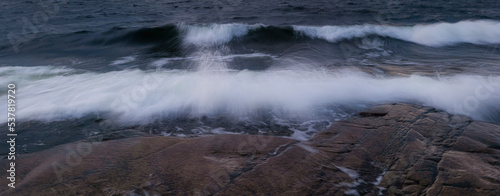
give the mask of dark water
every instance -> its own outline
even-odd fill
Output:
[[[264,134],[290,136],[299,139],[307,139],[334,121],[355,115],[357,111],[375,104],[406,102],[432,106],[454,114],[470,115],[473,119],[500,123],[500,109],[500,1],[489,0],[483,1],[462,0],[458,1],[400,1],[384,0],[362,1],[218,1],[12,1],[0,3],[0,54],[1,96],[6,99],[6,85],[13,81],[18,87],[18,121],[22,122],[19,131],[25,141],[22,152],[32,152],[59,144],[96,136],[114,139],[139,134],[134,132],[119,132],[127,129],[146,133],[181,136],[232,133]]]

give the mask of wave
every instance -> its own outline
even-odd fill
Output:
[[[409,77],[393,77],[381,78],[354,71],[333,72],[312,70],[269,70],[264,72],[244,71],[180,71],[166,70],[151,72],[140,70],[128,70],[99,73],[63,68],[46,66],[42,67],[0,67],[0,82],[5,84],[15,80],[18,90],[17,98],[18,106],[16,115],[19,121],[33,120],[52,121],[76,118],[95,113],[107,114],[127,123],[147,123],[159,117],[187,113],[192,116],[213,115],[221,113],[229,116],[242,117],[253,114],[264,108],[276,114],[284,116],[310,116],[330,105],[346,106],[400,102],[412,102],[435,107],[452,113],[469,115],[476,119],[500,122],[500,105],[500,77],[460,75],[436,78],[413,75]],[[5,123],[6,113],[0,115],[0,123]],[[6,93],[1,93],[0,98],[6,101]],[[4,101],[0,107],[7,107]]]
[[[94,40],[95,43],[113,44],[119,42],[125,42],[135,44],[147,44],[163,42],[169,42],[176,41],[179,36],[178,26],[170,24],[162,26],[151,28],[143,28],[125,33],[124,35],[120,35],[116,37],[109,39],[105,39],[101,40],[101,39]],[[104,35],[112,34],[118,34],[127,29],[116,27],[104,33]]]
[[[378,25],[365,25],[343,26],[326,26],[320,27],[298,26],[294,26],[294,29],[312,38],[317,38],[324,39],[331,42],[337,42],[341,40],[348,39],[365,37],[371,35],[375,35],[393,38],[415,43],[423,45],[436,47],[452,45],[463,43],[482,45],[496,44],[500,44],[500,22],[488,20],[481,20],[477,21],[463,21],[455,23],[439,23],[424,25],[419,25],[403,27]]]
[[[322,39],[334,43],[339,41],[376,35],[377,36],[393,38],[422,45],[436,47],[447,46],[465,43],[470,44],[483,45],[500,44],[500,22],[491,20],[468,20],[455,23],[446,23],[422,24],[411,26],[393,26],[368,24],[362,25],[340,26],[270,26],[262,24],[249,25],[236,23],[226,24],[189,25],[181,24],[176,26],[179,31],[179,35],[184,43],[201,46],[225,44],[235,39],[248,40],[255,42],[270,42],[289,41],[306,37],[313,39]]]
[[[135,48],[143,48],[138,46],[146,46],[150,53],[159,53],[163,56],[183,56],[192,45],[196,48],[223,45],[232,43],[236,45],[290,43],[313,39],[318,39],[333,43],[360,38],[375,36],[400,40],[425,46],[437,47],[450,46],[460,44],[491,45],[500,43],[500,22],[492,20],[468,20],[455,23],[422,24],[411,26],[394,26],[367,24],[361,25],[325,26],[273,26],[262,24],[243,24],[239,23],[221,24],[168,24],[163,26],[150,28],[130,29],[115,27],[105,32],[78,32],[61,35],[47,35],[30,41],[22,46],[24,51],[31,51],[35,45],[38,50],[64,50],[83,45],[98,45],[102,46],[115,45],[129,45]],[[0,47],[1,51],[10,50],[9,44]],[[58,45],[45,45],[54,42]]]
[[[210,45],[227,43],[233,39],[246,35],[250,29],[256,28],[260,25],[229,24],[215,24],[198,26],[194,25],[184,25],[182,24],[179,26],[181,30],[185,31],[184,42],[189,44],[200,45]]]

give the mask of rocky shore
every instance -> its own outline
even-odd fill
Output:
[[[138,137],[98,142],[78,142],[59,146],[43,151],[18,156],[16,160],[16,189],[7,188],[8,180],[1,178],[0,195],[500,195],[500,125],[473,121],[468,117],[450,114],[428,107],[406,104],[379,105],[363,112],[356,117],[347,120],[335,122],[330,128],[319,133],[310,141],[298,141],[282,137],[230,134],[190,138],[156,137]],[[7,160],[1,160],[0,165],[4,171],[9,169]]]

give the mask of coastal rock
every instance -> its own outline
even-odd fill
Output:
[[[377,106],[362,112],[357,117],[333,123],[331,127],[319,133],[310,141],[299,141],[281,137],[254,135],[220,135],[190,138],[158,137],[141,137],[95,142],[83,141],[59,146],[40,152],[18,156],[16,160],[16,189],[9,189],[5,186],[0,187],[1,195],[380,195],[500,195],[500,125],[483,122],[476,122],[465,116],[453,115],[428,107],[406,104],[391,104]],[[8,160],[0,160],[2,169],[7,170]],[[2,184],[7,184],[7,179],[2,179]]]

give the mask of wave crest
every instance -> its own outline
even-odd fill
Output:
[[[423,45],[436,47],[453,45],[463,43],[482,45],[496,44],[500,44],[500,22],[488,20],[481,20],[477,21],[463,21],[455,23],[438,23],[425,25],[405,26],[397,27],[399,26],[369,25],[339,26],[325,26],[321,27],[301,26],[294,26],[295,30],[311,38],[315,38],[324,39],[331,42],[337,42],[341,40],[348,39],[365,37],[371,35],[375,35],[393,38],[415,43]]]
[[[282,40],[288,41],[292,32],[294,38],[307,37],[313,39],[323,39],[330,42],[337,42],[348,39],[361,38],[373,35],[392,38],[427,46],[438,47],[454,45],[463,43],[481,45],[500,44],[500,22],[491,20],[478,20],[474,21],[468,20],[455,23],[446,23],[422,24],[411,26],[393,26],[368,24],[362,25],[340,26],[302,26],[284,27],[268,26],[260,24],[250,25],[240,24],[236,23],[232,24],[214,24],[197,26],[195,25],[180,25],[179,28],[184,30],[185,34],[183,39],[185,43],[197,45],[213,45],[224,44],[229,42],[236,38],[248,38],[255,41],[265,40],[270,42]]]

